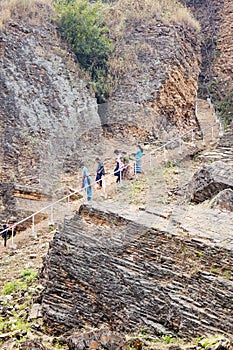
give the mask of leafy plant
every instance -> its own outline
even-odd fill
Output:
[[[165,167],[166,168],[176,168],[177,166],[175,162],[170,160],[168,160],[167,162],[166,160]]]
[[[96,95],[98,102],[102,102],[109,96],[108,85],[108,81],[110,77],[108,73],[108,58],[114,48],[108,36],[108,29],[104,23],[103,8],[102,2],[91,3],[87,0],[58,0],[55,6],[58,16],[58,22],[62,37],[66,39],[70,44],[72,49],[76,55],[81,66],[90,73]]]
[[[145,328],[140,328],[138,332],[139,332],[140,335],[148,337],[149,335],[148,330],[144,329]]]
[[[231,279],[231,270],[227,269],[226,268],[223,272],[223,277],[229,280]]]
[[[24,279],[27,283],[31,283],[37,276],[39,274],[35,271],[32,271],[28,269],[26,269],[21,273],[20,277],[24,278]]]
[[[216,109],[222,120],[225,128],[233,121],[233,95],[232,91],[229,92],[230,88],[229,90],[228,82],[223,81],[223,82],[212,80],[207,84],[203,86],[208,92],[208,93],[212,98],[214,102]]]
[[[16,290],[16,287],[15,282],[13,282],[9,281],[11,282],[6,282],[4,285],[3,290],[3,294],[4,296],[9,295],[14,291]]]
[[[30,323],[25,320],[26,319],[17,318],[15,323],[11,325],[11,330],[15,330],[28,331],[30,330]]]
[[[175,338],[174,338],[170,335],[163,335],[162,337],[163,341],[167,344],[171,344],[169,343],[174,342]]]
[[[144,191],[144,186],[141,184],[135,183],[134,182],[131,186],[134,196],[135,195],[143,191]]]
[[[233,122],[233,93],[221,99],[221,101],[216,102],[216,106],[219,113],[221,117],[224,121],[225,127],[231,123],[232,120]]]
[[[62,349],[63,348],[63,344],[59,343],[58,339],[54,345],[56,349]]]
[[[52,225],[49,225],[49,232],[53,232],[55,229],[54,225],[50,224]]]
[[[24,291],[27,290],[29,284],[37,277],[37,273],[36,271],[32,271],[28,269],[24,269],[20,275],[21,279],[18,279],[14,281],[10,281],[5,283],[3,287],[2,293],[4,296],[12,294],[14,292],[20,291],[20,290]]]
[[[16,291],[23,290],[27,290],[27,284],[18,280],[17,280],[12,282],[13,281],[7,282],[5,283],[3,289],[3,294],[4,296],[9,295]]]
[[[210,270],[211,273],[219,275],[220,273],[220,269],[215,267],[211,267]]]
[[[222,340],[224,339],[224,336],[220,335],[215,335],[215,336],[207,338],[202,339],[199,343],[203,348],[211,347],[217,344]]]

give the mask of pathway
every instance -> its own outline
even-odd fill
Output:
[[[111,199],[116,201],[139,206],[143,205],[149,207],[160,205],[164,208],[164,205],[172,205],[177,207],[181,204],[177,203],[177,198],[174,194],[174,188],[181,187],[189,180],[195,169],[200,166],[199,162],[192,162],[187,156],[191,151],[195,153],[197,148],[192,146],[192,140],[190,137],[181,144],[177,141],[172,143],[166,149],[156,152],[150,159],[149,154],[150,150],[145,150],[143,161],[143,165],[144,173],[133,177],[133,181],[125,181],[118,185],[115,182],[115,178],[113,175],[109,176],[105,176],[106,191],[97,191],[93,184],[94,199],[103,203],[107,199]],[[44,212],[47,217],[46,223],[52,224],[56,227],[63,222],[63,218],[72,215],[84,201],[84,198],[78,201],[70,201],[66,203],[60,204],[52,209],[49,209]],[[215,123],[215,115],[212,109],[206,101],[198,99],[198,113],[200,126],[204,128]],[[113,153],[113,148],[105,153],[109,156],[106,162],[106,169],[113,171],[115,164],[115,160],[110,157],[110,151]],[[31,228],[24,233],[23,231],[15,240],[15,242],[29,240],[31,240],[30,235]],[[126,150],[130,149],[129,154],[135,150],[135,146],[131,146],[125,145]],[[212,140],[213,132],[206,133],[207,141]],[[71,185],[80,184],[80,179],[74,178]],[[31,200],[30,203],[31,208],[39,203]],[[94,181],[94,172],[91,177]],[[11,242],[8,240],[8,248]],[[170,161],[164,162],[165,158]],[[0,247],[0,255],[2,250]],[[182,155],[181,152],[181,145],[182,147]],[[36,226],[35,231],[38,231]]]

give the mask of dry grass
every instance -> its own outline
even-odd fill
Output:
[[[144,52],[153,52],[154,48],[148,43],[142,43],[138,46],[135,46],[135,42],[131,42],[126,39],[130,34],[135,32],[135,29],[140,27],[144,28],[156,26],[162,22],[165,26],[169,25],[180,24],[185,27],[194,29],[197,33],[200,32],[200,26],[188,9],[176,0],[120,0],[107,4],[105,7],[105,16],[107,25],[110,29],[110,36],[114,39],[115,45],[115,49],[114,54],[109,61],[111,74],[114,78],[114,83],[123,76],[125,72],[133,72],[141,63],[138,62],[138,51],[140,50]],[[112,86],[112,90],[114,91],[114,86]]]
[[[32,24],[40,24],[51,14],[53,0],[1,0],[0,5],[0,31],[10,20],[14,20],[18,19],[22,20],[26,20]]]
[[[197,21],[189,11],[188,9],[182,6],[177,8],[174,11],[168,15],[167,16],[168,21],[174,23],[178,23],[183,24],[189,27],[191,27],[195,29],[197,33],[199,33],[201,29],[199,22]]]
[[[108,17],[112,24],[109,23],[110,27],[114,26],[117,33],[122,33],[124,29],[126,23],[139,23],[150,24],[159,20],[163,21],[166,23],[177,23],[184,24],[193,28],[197,31],[200,31],[200,25],[194,18],[188,9],[176,0],[119,0],[116,2],[112,3],[107,11],[108,13]]]

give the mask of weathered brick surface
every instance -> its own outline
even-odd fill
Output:
[[[79,215],[70,220],[66,220],[63,229],[55,235],[44,263],[42,274],[45,281],[45,289],[43,294],[42,303],[44,319],[50,329],[55,332],[82,326],[87,323],[96,326],[107,324],[114,329],[130,332],[141,327],[150,327],[156,332],[168,332],[190,337],[194,337],[206,333],[223,332],[227,334],[233,334],[233,307],[232,303],[233,293],[232,267],[233,259],[233,254],[231,250],[186,236],[186,238],[163,231],[159,231],[115,214],[83,206]]]

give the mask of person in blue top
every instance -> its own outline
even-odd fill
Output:
[[[88,201],[92,201],[92,195],[91,180],[91,176],[90,178],[89,172],[86,166],[84,161],[83,160],[80,164],[80,167],[82,167],[82,188],[84,188],[86,192],[87,198]]]
[[[102,161],[101,161],[97,156],[96,161],[98,164],[96,174],[96,179],[95,179],[97,182],[97,187],[98,185],[97,189],[102,189],[102,179],[101,181],[102,175],[105,175],[104,165]]]
[[[8,237],[9,239],[8,234],[8,226],[5,224],[3,224],[3,228],[4,232],[2,232],[2,237],[4,240],[4,247],[6,247],[7,239]]]
[[[138,144],[138,149],[136,154],[135,157],[135,162],[134,171],[135,175],[137,173],[141,173],[142,171],[142,162],[143,150],[141,146],[139,145]]]

